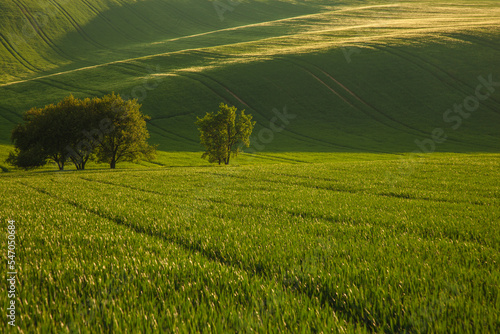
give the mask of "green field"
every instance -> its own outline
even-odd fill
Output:
[[[15,220],[16,322],[18,333],[278,333],[497,333],[500,327],[500,5],[496,0],[398,0],[246,0],[213,2],[205,0],[0,0],[0,216],[6,233],[9,220]],[[90,163],[86,171],[57,171],[54,164],[26,173],[3,162],[11,150],[10,133],[27,109],[56,102],[70,94],[80,98],[104,95],[114,91],[127,98],[138,98],[148,116],[149,143],[160,145],[156,160],[118,164],[116,171],[103,164]],[[228,166],[212,166],[202,158],[195,118],[216,109],[221,101],[247,110],[257,122],[249,148]],[[7,313],[9,285],[0,284],[0,306]],[[12,332],[7,318],[3,315],[0,332]],[[5,262],[8,258],[7,233],[2,241]]]
[[[10,130],[20,119],[20,115],[29,108],[55,102],[72,93],[78,97],[101,95],[114,91],[128,97],[139,97],[144,112],[152,117],[149,126],[151,141],[164,151],[200,151],[195,118],[213,110],[223,101],[252,113],[257,123],[256,133],[270,127],[274,109],[285,109],[297,117],[264,148],[267,152],[412,152],[415,148],[415,139],[428,139],[435,128],[444,128],[449,139],[435,148],[442,152],[499,152],[500,96],[498,88],[466,119],[455,129],[455,121],[444,121],[444,113],[475,93],[480,76],[499,82],[498,61],[500,57],[500,4],[496,1],[365,1],[280,1],[276,0],[244,1],[226,12],[221,22],[212,3],[204,0],[178,1],[174,0],[122,1],[85,0],[95,11],[83,10],[82,6],[65,1],[63,13],[52,5],[63,1],[48,1],[51,9],[35,37],[26,33],[28,19],[41,11],[36,1],[18,0],[0,4],[0,11],[7,19],[0,19],[0,31],[5,39],[13,35],[10,45],[17,45],[17,59],[8,47],[0,48],[1,70],[0,75],[0,111],[1,123],[0,142],[8,143]],[[29,71],[19,56],[40,68]]]
[[[281,164],[220,168],[200,167],[110,171],[27,173],[4,173],[1,179],[3,215],[16,219],[19,242],[19,325],[26,332],[148,332],[154,330],[164,332],[339,332],[494,332],[499,328],[500,236],[499,224],[500,206],[499,155],[437,154],[412,160],[412,169],[401,178],[401,160],[384,160],[366,155],[350,162]]]

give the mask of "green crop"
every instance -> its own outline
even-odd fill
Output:
[[[411,170],[402,175],[400,160],[343,161],[324,163],[255,165],[223,168],[203,167],[74,172],[5,173],[0,178],[2,216],[16,221],[19,241],[19,327],[28,332],[122,332],[175,331],[338,332],[494,332],[499,326],[500,239],[499,222],[500,207],[499,158],[497,154],[473,155],[439,154],[414,159]],[[7,303],[6,294],[1,294],[1,304]]]

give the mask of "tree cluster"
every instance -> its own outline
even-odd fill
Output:
[[[228,164],[231,156],[235,157],[240,152],[242,146],[250,147],[250,136],[256,123],[252,121],[252,116],[245,114],[245,110],[242,110],[238,116],[237,112],[237,108],[221,103],[217,113],[212,112],[208,113],[202,118],[198,118],[196,123],[199,127],[201,144],[205,147],[206,151],[203,153],[202,158],[208,158],[209,163]]]
[[[15,151],[10,153],[7,162],[15,166],[27,169],[43,166],[50,161],[57,163],[59,169],[63,170],[66,163],[70,161],[80,170],[85,169],[86,163],[90,160],[107,163],[114,169],[120,161],[137,161],[143,159],[153,159],[156,148],[147,144],[149,136],[146,126],[146,120],[150,118],[142,114],[140,110],[141,105],[135,100],[123,100],[120,96],[113,93],[100,98],[86,99],[81,100],[71,96],[66,98],[57,104],[48,105],[42,108],[33,108],[24,114],[22,123],[17,125],[13,130],[11,138],[15,147]]]

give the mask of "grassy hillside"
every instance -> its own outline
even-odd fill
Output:
[[[32,0],[14,0],[0,3],[0,40],[3,47],[0,50],[0,67],[9,69],[0,75],[0,79],[4,82],[20,77],[35,76],[41,72],[52,72],[131,57],[158,53],[165,49],[154,42],[263,21],[303,14],[317,11],[322,8],[321,1],[315,1],[314,5],[304,2],[300,4],[289,1],[242,1],[238,4],[226,5],[227,15],[217,10],[211,1],[187,0],[84,0],[80,1],[52,0],[44,2]],[[229,9],[238,7],[239,11]]]
[[[17,1],[2,3],[0,31],[5,41],[0,48],[2,66],[0,92],[0,142],[8,143],[10,130],[26,109],[56,101],[71,93],[80,97],[105,94],[114,91],[126,96],[139,98],[146,113],[152,116],[149,126],[153,143],[160,143],[160,150],[199,151],[198,136],[194,121],[198,115],[215,109],[221,100],[252,112],[258,123],[253,140],[252,151],[401,152],[434,150],[462,152],[499,150],[500,94],[497,89],[469,115],[454,113],[453,108],[475,94],[480,81],[478,77],[500,81],[498,69],[500,22],[500,5],[493,1],[461,1],[450,3],[435,1],[365,1],[338,3],[334,6],[325,1],[247,1],[234,5],[220,17],[213,4],[206,1],[84,1],[85,6],[72,2],[50,1],[43,10],[33,1]],[[23,33],[22,23],[41,11],[52,15],[26,43],[21,43],[13,54],[7,37]],[[270,133],[275,110],[284,111],[294,116],[282,131]],[[428,143],[435,129],[447,140]],[[421,148],[415,140],[425,142]]]
[[[15,273],[15,297],[0,292],[1,306],[15,301],[17,330],[28,333],[140,333],[157,332],[427,333],[496,332],[500,326],[499,269],[500,253],[500,67],[500,5],[498,1],[296,0],[141,0],[13,0],[0,2],[0,191],[1,222],[17,230],[1,243]],[[114,91],[127,98],[138,98],[149,116],[150,142],[161,146],[155,162],[123,163],[118,170],[91,163],[88,171],[56,171],[50,165],[35,173],[13,170],[3,162],[12,148],[9,142],[10,131],[28,108],[55,102],[70,94],[85,98]],[[216,109],[221,100],[247,110],[258,123],[249,149],[229,166],[210,166],[201,156],[195,117]]]

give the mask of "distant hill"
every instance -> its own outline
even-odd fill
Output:
[[[500,86],[477,89],[485,81],[500,82],[500,4],[496,1],[358,1],[319,1],[263,0],[259,1],[153,0],[84,0],[80,1],[52,0],[43,2],[27,0],[0,1],[0,143],[8,143],[11,130],[25,110],[57,101],[70,93],[80,97],[102,95],[114,91],[126,96],[140,98],[145,113],[153,117],[148,125],[152,143],[160,143],[160,150],[199,151],[198,134],[194,122],[197,116],[216,109],[221,101],[246,109],[258,123],[253,142],[255,151],[385,152],[438,151],[471,152],[500,150]]]

